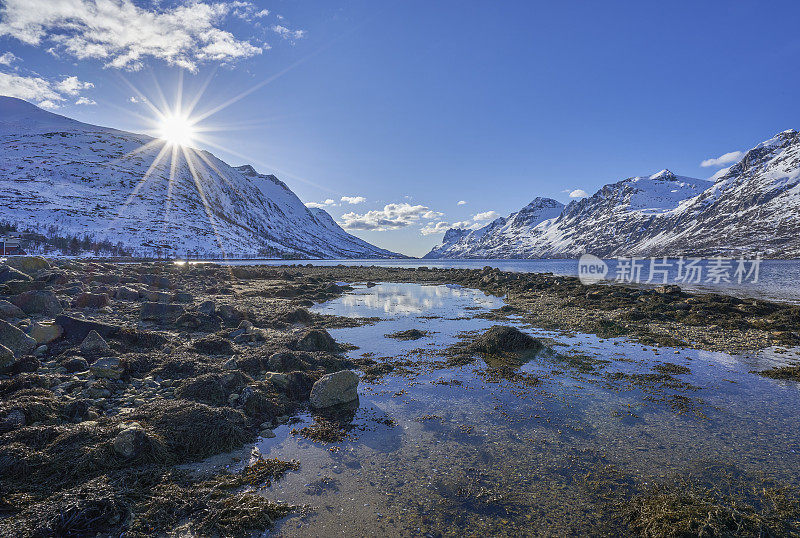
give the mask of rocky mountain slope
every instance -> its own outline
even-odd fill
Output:
[[[86,237],[121,245],[134,255],[150,256],[158,252],[179,256],[230,257],[275,256],[332,258],[393,257],[398,255],[374,246],[343,231],[325,211],[307,209],[297,196],[275,176],[259,174],[250,166],[231,167],[208,152],[196,150],[183,151],[151,137],[82,123],[41,109],[19,99],[0,96],[0,221],[47,235]]]
[[[451,230],[446,233],[443,244],[427,254],[427,258],[527,258],[574,257],[586,252],[603,257],[627,256],[730,255],[754,255],[757,251],[767,258],[800,258],[800,134],[789,129],[748,151],[738,163],[717,173],[711,181],[682,177],[665,170],[648,177],[633,177],[605,186],[590,197],[572,202],[551,218],[511,223],[518,212],[476,231]]]

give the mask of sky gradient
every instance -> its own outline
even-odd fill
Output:
[[[201,145],[232,165],[251,163],[261,172],[277,174],[306,202],[322,205],[351,232],[383,248],[420,256],[441,240],[441,232],[454,223],[477,225],[519,209],[538,195],[565,201],[626,177],[651,174],[665,168],[684,176],[707,178],[741,152],[785,129],[800,128],[797,89],[800,85],[799,3],[795,2],[675,2],[661,5],[639,2],[534,2],[310,1],[188,2],[110,1],[100,10],[91,0],[65,0],[56,13],[50,0],[0,0],[0,94],[11,94],[87,122],[136,131],[149,130],[150,111],[140,97],[158,101],[158,86],[173,103],[182,76],[184,96],[189,99],[207,84],[195,111],[209,111],[240,97],[199,124],[210,129]],[[140,24],[119,34],[96,29],[133,16]]]

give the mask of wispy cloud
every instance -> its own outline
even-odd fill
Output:
[[[274,25],[272,28],[273,31],[285,39],[302,39],[305,35],[305,30],[292,30],[282,25]]]
[[[735,151],[726,153],[716,158],[710,158],[702,161],[700,165],[702,167],[716,167],[737,162],[744,156],[744,152],[740,151]]]
[[[15,97],[34,102],[44,108],[54,109],[62,105],[68,97],[77,97],[81,91],[92,88],[94,84],[81,81],[76,77],[66,77],[59,81],[50,81],[40,77],[4,73],[0,72],[0,95]]]
[[[392,203],[384,206],[383,210],[372,210],[360,215],[354,212],[347,213],[342,216],[342,228],[353,230],[363,230],[382,231],[400,229],[416,223],[422,219],[434,219],[440,217],[442,213],[434,211],[424,205],[413,205],[406,203]]]
[[[459,206],[466,205],[467,203],[467,201],[463,200],[461,200],[457,202],[458,207]]]
[[[78,105],[94,105],[98,104],[93,100],[85,97],[81,97],[76,100],[75,104]]]
[[[443,233],[452,227],[449,223],[441,221],[434,223],[432,222],[428,223],[420,229],[421,234],[426,236],[439,233]]]
[[[576,189],[569,192],[569,197],[572,198],[583,198],[588,196],[588,194],[585,190],[581,189]]]
[[[353,205],[362,203],[366,201],[366,198],[362,196],[342,196],[341,198],[341,202],[344,202]]]
[[[30,45],[47,47],[54,52],[62,52],[79,59],[100,59],[109,67],[136,70],[141,68],[145,59],[152,57],[194,72],[199,64],[208,61],[230,61],[260,54],[267,45],[254,45],[221,28],[222,20],[246,2],[212,3],[187,0],[172,8],[141,8],[129,0],[4,0],[0,9],[0,36],[10,36]]]
[[[3,65],[9,66],[13,63],[19,59],[11,52],[7,52],[0,55],[0,64]]]
[[[305,203],[306,207],[313,208],[324,208],[336,205],[335,200],[331,199],[327,199],[322,202],[309,202]]]

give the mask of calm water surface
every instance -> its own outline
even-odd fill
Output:
[[[417,366],[409,373],[394,371],[379,382],[360,382],[360,403],[351,420],[356,427],[348,440],[332,445],[310,441],[291,432],[314,420],[306,414],[298,424],[277,427],[275,439],[260,439],[255,447],[265,456],[299,460],[302,467],[263,492],[269,498],[306,507],[281,522],[274,532],[283,536],[395,535],[454,534],[498,535],[614,533],[604,510],[608,496],[670,477],[725,464],[744,473],[761,473],[797,487],[800,483],[800,429],[800,391],[796,383],[768,380],[749,371],[800,360],[799,350],[772,350],[745,356],[650,347],[578,334],[559,334],[522,327],[535,336],[547,338],[556,354],[544,353],[523,363],[449,365],[440,351],[457,342],[464,331],[484,330],[495,323],[475,316],[503,305],[501,299],[462,287],[407,284],[381,284],[371,288],[360,286],[348,294],[313,308],[318,313],[381,318],[372,325],[330,331],[336,340],[359,346],[349,357],[370,356],[379,362],[407,360]],[[652,374],[655,365],[668,361],[689,368],[691,372],[671,376],[682,384],[668,388],[613,382],[615,373]],[[414,341],[397,341],[383,335],[413,328],[429,331],[427,337]],[[598,361],[588,370],[558,357],[579,355]],[[535,374],[540,384],[528,383]]]
[[[689,290],[704,292],[718,292],[741,296],[800,303],[800,260],[765,260],[761,262],[759,278],[757,282],[752,282],[752,277],[740,283],[734,277],[734,271],[730,272],[731,282],[715,284],[707,281],[707,275],[704,271],[698,283],[684,284],[676,280],[678,270],[676,259],[671,259],[667,282],[676,283]],[[381,260],[314,260],[299,262],[320,266],[344,265],[349,266],[374,266],[408,268],[425,267],[478,269],[489,266],[505,271],[543,273],[551,273],[564,276],[578,276],[578,260],[550,259],[501,260],[496,259],[486,260],[405,260],[401,259]],[[240,260],[236,261],[220,262],[235,265],[284,265],[292,262],[284,260]],[[605,260],[609,267],[607,277],[611,283],[616,277],[618,261],[614,259]],[[643,260],[641,279],[643,283],[649,279],[649,260]],[[654,280],[659,285],[664,278],[656,273]],[[707,269],[710,259],[703,264]]]

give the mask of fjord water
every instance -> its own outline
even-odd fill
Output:
[[[673,476],[703,476],[720,468],[800,487],[800,432],[795,421],[800,411],[800,390],[797,384],[766,379],[750,372],[800,359],[800,351],[774,349],[751,355],[737,356],[693,350],[648,347],[618,339],[602,340],[590,335],[546,332],[526,327],[513,318],[502,323],[518,325],[532,335],[546,339],[551,351],[516,362],[451,362],[442,351],[459,342],[466,331],[481,331],[497,323],[479,316],[503,305],[502,299],[453,285],[381,284],[369,288],[362,285],[341,297],[313,308],[317,313],[379,319],[358,327],[330,330],[337,341],[358,346],[347,355],[354,359],[365,357],[396,366],[381,380],[359,384],[360,401],[350,420],[354,427],[344,442],[331,444],[309,441],[296,432],[314,420],[306,414],[299,423],[277,427],[275,438],[259,440],[256,446],[265,457],[301,460],[301,468],[263,492],[269,498],[305,507],[279,524],[275,532],[287,536],[471,534],[494,535],[544,534],[549,535],[619,533],[619,503],[628,500],[632,492]],[[649,376],[663,362],[681,366],[665,385],[629,382]],[[427,332],[425,337],[412,341],[393,340],[384,335],[414,328]]]
[[[800,303],[800,260],[762,260],[757,282],[753,282],[751,278],[743,278],[741,283],[730,273],[730,281],[716,283],[707,280],[707,273],[703,274],[700,282],[685,283],[678,281],[678,258],[671,258],[667,261],[670,265],[666,283],[677,284],[690,291],[723,293],[737,296],[796,303]],[[296,263],[310,263],[317,266],[372,266],[406,268],[426,267],[468,269],[480,269],[487,266],[510,272],[549,273],[562,276],[578,276],[578,261],[574,259],[389,259],[370,259],[362,260],[346,259],[344,260],[303,260]],[[284,265],[291,262],[284,260],[230,260],[222,263],[234,265]],[[618,259],[608,259],[604,260],[608,266],[607,281],[612,282],[617,277]],[[649,258],[639,260],[643,265],[641,275],[641,283],[646,285],[649,275]],[[656,275],[651,285],[663,284],[661,275]],[[705,265],[712,262],[714,258],[706,258]],[[734,268],[737,260],[730,260]],[[750,265],[748,260],[747,269]]]

